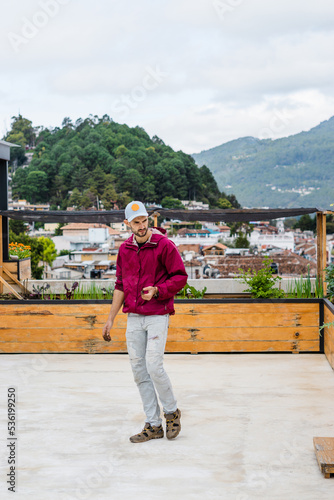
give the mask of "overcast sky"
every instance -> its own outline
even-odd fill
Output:
[[[194,153],[245,136],[278,138],[307,130],[334,115],[334,1],[327,0],[95,0],[14,0],[2,7],[2,22],[0,50],[1,72],[0,87],[1,109],[0,136],[10,127],[11,117],[19,113],[32,120],[34,125],[60,126],[64,117],[85,118],[90,114],[102,116],[107,113],[116,122],[142,126],[151,136],[157,135],[174,149]]]

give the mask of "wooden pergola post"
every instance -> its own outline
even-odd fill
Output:
[[[152,215],[154,219],[154,227],[157,227],[158,225],[158,217],[160,214],[160,213],[155,211]]]
[[[326,294],[327,288],[327,284],[325,281],[325,269],[327,265],[326,242],[326,212],[317,212],[317,277],[323,286],[324,295]]]

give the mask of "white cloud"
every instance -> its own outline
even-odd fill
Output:
[[[6,4],[5,24],[8,31],[2,30],[0,37],[0,60],[3,71],[0,87],[2,99],[2,119],[9,127],[10,117],[20,112],[38,125],[60,125],[64,115],[74,119],[92,114],[110,114],[116,120],[144,127],[151,135],[156,134],[173,147],[190,152],[198,151],[244,135],[259,136],[261,129],[272,129],[272,137],[286,135],[307,129],[334,114],[333,98],[334,4],[328,0],[283,0],[276,2],[261,0],[144,0],[140,3],[133,0],[102,0],[94,3],[84,0],[18,0]],[[167,75],[149,89],[145,85],[148,68],[158,68]],[[130,98],[132,104],[123,115],[115,104]],[[267,124],[288,115],[293,117],[281,127]],[[23,37],[24,41],[16,46],[10,33]],[[50,12],[44,23],[40,12]],[[29,27],[36,32],[28,38]]]

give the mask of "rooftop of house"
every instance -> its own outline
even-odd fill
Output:
[[[222,250],[226,250],[228,247],[221,243],[214,243],[216,244],[208,245],[203,247],[203,251],[212,249],[213,248],[219,249]]]
[[[91,228],[108,228],[110,236],[111,235],[118,235],[121,233],[105,224],[95,223],[70,223],[60,228],[64,231],[74,230],[78,230],[82,231],[83,230],[87,230]]]
[[[264,255],[254,255],[244,256],[231,254],[229,255],[221,256],[215,265],[219,270],[221,277],[226,277],[238,275],[240,274],[239,268],[245,271],[250,270],[259,271],[263,266]],[[285,250],[283,252],[275,254],[272,258],[274,262],[278,265],[280,275],[307,275],[309,267],[311,276],[315,276],[316,272],[316,263],[294,253]]]
[[[334,496],[334,479],[324,479],[319,469],[313,446],[313,437],[333,436],[334,392],[334,374],[324,354],[261,354],[219,354],[197,355],[171,354],[165,356],[165,367],[171,379],[182,415],[182,431],[175,440],[159,439],[140,444],[132,444],[128,437],[144,428],[144,417],[140,399],[127,356],[114,354],[93,355],[63,354],[44,355],[40,354],[2,355],[0,369],[0,383],[18,388],[19,420],[19,454],[18,485],[21,498],[72,500],[76,498],[153,500],[184,499],[264,500],[279,499],[327,500]]]
[[[207,229],[198,229],[182,228],[177,231],[177,234],[181,236],[183,235],[192,234],[199,234],[197,235],[204,234],[210,234],[210,231]]]

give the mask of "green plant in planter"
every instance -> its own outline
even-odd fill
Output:
[[[325,327],[329,328],[333,326],[334,326],[334,321],[331,321],[333,322],[325,323],[321,326],[320,325],[319,331],[319,335],[322,336],[322,329],[327,328]]]
[[[274,287],[276,283],[282,279],[281,277],[277,276],[273,276],[271,267],[272,259],[265,258],[263,261],[264,267],[257,271],[252,271],[249,269],[246,271],[239,269],[241,276],[234,278],[244,283],[250,287],[242,291],[246,292],[251,293],[252,298],[283,298],[286,296],[284,291],[280,289]]]
[[[295,279],[294,282],[290,283],[288,289],[287,296],[290,298],[313,298],[311,297],[322,298],[323,296],[323,289],[322,282],[318,276],[315,281],[315,286],[312,288],[310,273],[310,267],[308,264],[308,270],[307,275],[305,278],[301,275],[299,279]]]
[[[176,298],[182,299],[191,298],[198,298],[202,299],[207,291],[207,287],[205,287],[201,290],[197,290],[195,287],[191,286],[187,283],[181,291],[177,294]]]
[[[9,254],[18,258],[18,259],[22,259],[26,258],[31,257],[31,247],[28,245],[24,245],[23,243],[11,242],[9,245]]]
[[[327,296],[333,303],[334,295],[334,264],[332,263],[325,268],[325,281],[327,284]]]

